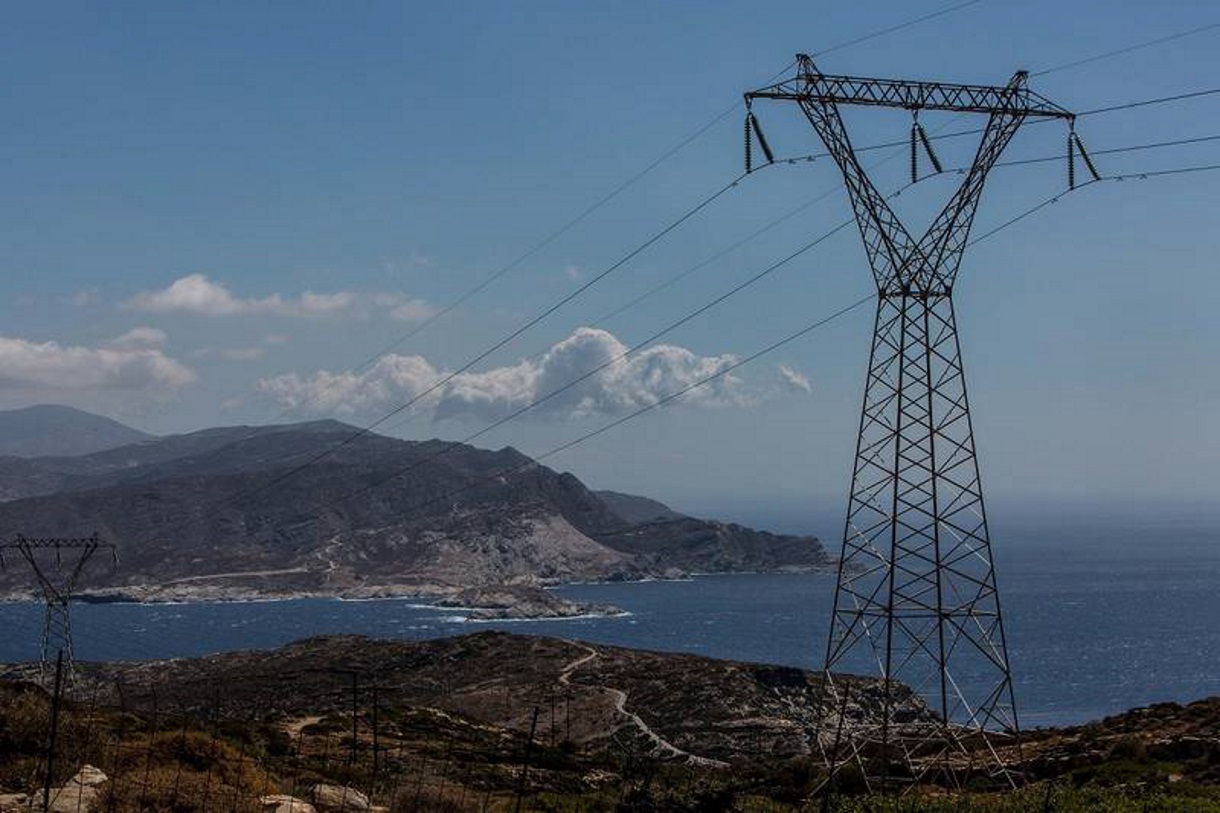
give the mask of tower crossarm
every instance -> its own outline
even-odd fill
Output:
[[[1073,121],[1073,114],[1027,89],[1027,72],[1017,71],[1005,86],[985,86],[839,76],[820,73],[809,56],[799,55],[797,76],[778,84],[745,94],[747,105],[755,99],[768,98],[795,102],[815,129],[843,176],[880,295],[885,296],[948,296],[951,292],[986,178],[1023,122],[1032,117],[1053,117]],[[923,108],[988,114],[979,148],[957,191],[926,232],[917,238],[907,230],[860,163],[840,112],[841,105],[860,104],[908,109],[917,114]]]
[[[781,82],[744,94],[747,102],[757,99],[775,99],[792,101],[885,107],[912,110],[929,110],[1000,115],[1073,119],[1073,113],[1054,103],[1020,83],[1002,86],[887,79],[825,74],[817,69],[811,57],[802,54],[797,57],[798,70],[795,75]]]

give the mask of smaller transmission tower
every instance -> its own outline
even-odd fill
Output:
[[[74,664],[69,606],[85,566],[100,549],[110,550],[112,563],[118,565],[114,544],[102,542],[96,532],[85,538],[30,538],[19,534],[12,542],[0,543],[0,567],[6,566],[4,552],[15,550],[29,565],[41,589],[45,603],[45,610],[40,653],[40,683],[45,687],[54,674],[57,655],[63,653],[64,675],[71,679]]]

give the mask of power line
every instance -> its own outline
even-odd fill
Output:
[[[454,370],[444,375],[421,392],[387,412],[373,422],[362,427],[345,438],[275,478],[247,495],[252,496],[274,487],[280,483],[367,434],[396,415],[409,408],[471,368],[527,331],[585,292],[683,224],[736,186],[746,176],[743,172],[664,227],[605,269],[577,288],[562,297]]]
[[[679,273],[670,277],[641,294],[592,321],[590,327],[597,327],[603,324],[691,275],[796,216],[840,190],[841,183],[826,190],[732,244]]]
[[[680,141],[642,169],[614,188],[579,214],[465,293],[417,326],[364,361],[357,369],[363,368],[394,348],[426,329],[430,324],[448,314],[584,220],[704,134],[742,106],[737,102],[713,117],[691,134]],[[845,49],[938,18],[979,3],[984,0],[967,0],[939,10],[836,44],[816,53],[822,55]],[[774,75],[769,82],[783,75],[794,63],[790,63]]]
[[[1103,180],[1123,181],[1134,179],[1146,179],[1150,178],[1219,170],[1220,164],[1211,164],[1209,165],[1198,165],[1149,171],[1141,171],[1122,173],[1107,176],[1103,176]]]
[[[531,247],[461,294],[455,299],[354,366],[344,372],[357,374],[361,373],[389,352],[420,333],[461,306],[585,220],[688,146],[741,107],[741,102],[737,101],[716,115],[637,172],[616,186],[557,229],[549,233]],[[837,44],[817,53],[823,54],[840,50],[902,30],[976,4],[983,0],[969,0]],[[795,62],[791,62],[766,81],[773,81],[788,71]],[[281,420],[300,404],[283,409],[272,421]],[[314,393],[309,399],[317,398],[320,393]]]
[[[382,478],[345,495],[319,509],[324,509],[374,490],[403,475],[433,461],[499,427],[579,384],[605,369],[622,361],[642,348],[753,284],[855,222],[854,218],[849,218],[824,234],[730,290],[632,347],[628,350],[556,389],[458,441],[453,441],[437,452],[412,462]],[[870,296],[849,305],[719,372],[650,404],[636,410],[626,416],[531,460],[529,465],[585,441],[727,374],[733,370],[817,328],[874,298]],[[974,245],[1015,224],[1058,200],[1062,195],[1055,195],[967,243]],[[886,197],[894,198],[915,184],[907,184]],[[437,499],[452,497],[452,492]],[[504,472],[499,472],[494,476],[503,476]]]
[[[983,0],[967,0],[958,4],[938,10],[893,26],[845,41],[816,52],[812,55],[818,57],[862,43],[951,13],[977,4]]]
[[[1220,93],[1220,87],[1203,90],[1183,93],[1175,95],[1092,109],[1077,113],[1077,117],[1099,114],[1151,105],[1180,101]]]
[[[437,459],[460,447],[473,441],[570,390],[603,371],[628,359],[642,349],[755,284],[809,251],[852,224],[855,220],[849,219],[758,272],[746,280],[633,345],[618,355],[605,361],[582,374],[458,441],[454,441],[432,455],[413,461],[408,465],[361,489],[360,493],[370,491],[408,472]]]
[[[517,413],[458,442],[467,443],[558,394],[585,380],[606,367],[624,359],[739,292],[751,286],[797,257],[818,245],[850,224],[853,220],[848,220],[790,255],[749,278],[725,294],[687,314],[642,342],[638,343],[619,356],[586,373],[574,381],[570,381],[558,390],[520,409]],[[595,321],[590,325],[594,327],[631,308],[660,291],[706,266],[828,197],[842,187],[840,183],[829,188],[792,210],[691,267],[673,276]],[[903,154],[901,150],[876,162],[871,168],[879,167]],[[887,197],[895,198],[914,183],[903,186]],[[544,350],[529,357],[533,359],[541,358],[548,351]],[[388,428],[394,430],[410,419],[408,418]]]
[[[1165,36],[1066,63],[1031,73],[1035,77],[1081,66],[1128,53],[1219,28],[1220,22],[1197,27]]]
[[[1120,147],[1088,151],[1092,156],[1118,154],[1145,150],[1204,143],[1220,140],[1220,134],[1211,135]],[[996,167],[1007,167],[1063,160],[1063,155],[1059,155],[1006,161],[997,163]],[[956,170],[960,172],[964,170]]]
[[[329,448],[316,454],[298,466],[283,475],[282,478],[292,477],[301,470],[326,457],[381,425],[386,421],[417,403],[423,398],[445,385],[455,377],[466,371],[492,353],[504,346],[548,316],[560,307],[578,296],[605,276],[646,248],[684,220],[733,186],[743,176],[739,176],[736,180],[718,192],[710,199],[661,233],[634,251],[614,266],[598,275],[542,314],[511,333],[506,337],[453,372],[443,377],[418,395],[379,418],[371,424],[363,427],[344,440]],[[1143,43],[1116,51],[1100,54],[1081,61],[1078,64],[1100,60],[1133,50],[1157,44],[1206,29],[1206,27]],[[1159,103],[1195,97],[1217,91],[1202,91],[1197,93],[1183,94],[1158,100],[1148,100],[1122,105],[1118,105],[1090,112],[1111,112],[1117,110],[1149,104]],[[892,28],[894,30],[921,22],[925,19],[929,19],[973,4],[982,0],[972,0],[968,2],[959,4],[908,22]],[[699,134],[736,109],[738,105],[734,105],[701,129],[698,134],[684,142],[671,152],[675,152]],[[814,154],[791,159],[782,159],[781,162],[793,163],[798,160],[812,160],[825,154]],[[907,142],[895,142],[891,143],[862,148],[857,151],[861,151],[905,144]],[[975,130],[943,135],[937,138],[947,138],[979,131]],[[279,478],[255,491],[257,493],[265,489],[273,487],[282,480]],[[1043,73],[1074,67],[1074,64],[1061,66],[1041,72]],[[892,29],[887,29],[861,39],[858,41],[887,33]],[[842,43],[827,50],[833,50],[853,44],[853,42]],[[383,353],[379,353],[376,358],[380,358]],[[646,298],[652,294],[647,294],[642,298]],[[396,342],[391,348],[401,342]],[[786,72],[787,68],[779,73]],[[317,397],[312,395],[307,398]],[[423,324],[419,329],[423,330]],[[366,366],[368,362],[361,366]],[[411,335],[418,332],[414,331]]]
[[[443,501],[482,485],[533,466],[544,460],[583,443],[669,403],[694,390],[718,380],[744,366],[820,328],[875,299],[874,292],[828,315],[697,381],[580,436],[531,458],[524,463],[499,471],[411,507],[408,511],[413,512]],[[1090,180],[1070,190],[1048,197],[988,231],[971,239],[967,245],[973,246],[1020,222],[1062,199],[1066,195],[1104,181],[1121,181],[1134,178],[1149,178],[1161,176],[1220,170],[1220,164],[1209,164],[1103,176],[1099,181]],[[383,479],[342,496],[321,506],[318,511],[337,505],[385,484],[415,466],[410,466]],[[452,445],[462,445],[463,440]]]
[[[876,294],[870,294],[814,322],[778,341],[666,396],[655,402],[645,405],[598,428],[531,458],[525,462],[484,477],[409,508],[408,512],[418,511],[438,502],[442,502],[481,485],[535,466],[541,461],[565,451],[624,424],[697,389],[720,379],[747,364],[830,323],[874,299]],[[371,488],[382,485],[396,475],[338,498],[318,508],[319,512],[364,493]]]
[[[463,444],[474,440],[582,383],[594,375],[634,354],[643,348],[764,278],[822,242],[851,223],[850,219],[836,227],[828,233],[806,245],[731,289],[726,293],[698,308],[633,346],[623,353],[574,379],[465,438],[451,444],[435,455],[413,463],[405,469],[398,471],[366,488],[370,490],[407,471],[429,462]],[[588,287],[617,266],[612,266],[543,313],[492,348],[443,378],[373,423],[357,431],[338,443],[314,455],[307,460],[246,495],[251,497],[270,489],[370,432],[390,418],[414,405],[493,352],[503,346]],[[1208,136],[1199,138],[1185,139],[1099,151],[1095,154],[1109,154],[1217,140],[1220,136]],[[721,253],[725,253],[764,232],[781,221],[791,217],[808,206],[832,193],[837,186],[740,241]],[[706,265],[712,258],[697,265],[637,298],[625,306],[614,311],[611,315],[623,312],[626,308],[639,302],[661,288]],[[673,223],[667,230],[674,227],[722,194],[735,184],[735,180]],[[998,165],[1009,165],[1061,159],[1061,155],[1010,162],[1004,162]],[[1034,209],[1019,216],[1018,220],[1057,200],[1057,195]],[[652,240],[658,239],[667,231],[662,229]],[[634,255],[630,254],[616,265],[620,265]],[[900,195],[909,185],[894,193]],[[646,247],[646,242],[635,253]],[[238,499],[242,495],[236,495],[233,499]],[[995,230],[984,236],[990,236]]]
[[[727,293],[691,312],[643,341],[636,344],[619,356],[604,363],[542,397],[520,408],[470,436],[456,442],[440,453],[446,453],[458,445],[469,442],[548,401],[612,365],[617,363],[744,289],[754,284],[848,225],[852,221],[846,221],[827,234],[733,288]],[[594,283],[616,266],[594,278],[548,310],[484,353],[468,362],[459,369],[448,374],[425,390],[390,411],[373,423],[353,433],[343,440],[314,455],[266,484],[253,490],[246,496],[254,496],[277,485],[355,441],[392,417],[410,408],[501,347]],[[657,291],[673,283],[755,237],[837,190],[836,186],[743,239],[716,255],[672,278],[612,312],[606,318],[622,312],[647,298]],[[1109,154],[1217,140],[1220,136],[1209,136],[1198,138],[1186,139],[1125,147],[1099,151],[1094,154]],[[1061,156],[1034,158],[996,164],[1002,166],[1055,160],[1061,160]],[[732,182],[683,217],[688,217],[731,187]],[[416,463],[411,468],[434,459],[437,455]],[[636,254],[646,247],[647,243],[636,250]],[[657,239],[664,234],[664,230],[652,239]],[[901,194],[909,185],[893,194]],[[618,263],[622,263],[634,255],[629,255]],[[398,472],[386,479],[391,479],[403,472]],[[680,218],[669,229],[680,223]],[[384,482],[380,480],[374,487]],[[240,494],[231,499],[239,499]]]

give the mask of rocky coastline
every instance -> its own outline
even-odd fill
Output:
[[[312,599],[329,599],[347,601],[367,601],[393,599],[412,600],[426,606],[449,610],[470,620],[537,620],[585,617],[612,617],[628,614],[618,606],[575,601],[563,598],[540,585],[498,585],[463,588],[440,585],[381,585],[331,589],[265,590],[238,585],[193,584],[189,585],[137,585],[83,592],[75,600],[91,604],[187,604],[261,602]],[[0,597],[3,602],[38,601],[40,597],[31,593],[10,593]]]

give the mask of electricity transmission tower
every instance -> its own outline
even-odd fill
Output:
[[[877,288],[877,308],[825,666],[825,681],[835,708],[817,736],[832,773],[846,762],[856,762],[867,781],[894,784],[934,779],[956,784],[978,769],[1012,783],[1003,754],[1006,737],[1018,733],[1018,723],[952,299],[955,280],[987,175],[1025,119],[1037,116],[1075,121],[1073,114],[1026,88],[1027,73],[1018,71],[1004,87],[874,79],[822,74],[809,56],[799,55],[794,77],[746,94],[747,170],[754,137],[770,162],[774,158],[750,109],[754,99],[794,101],[818,134],[843,175]],[[920,110],[987,114],[979,148],[957,191],[919,239],[906,228],[860,165],[839,110],[848,104],[912,110],[912,181],[918,140],[939,172],[940,165],[917,118]],[[1073,128],[1069,136],[1069,168],[1077,152],[1095,172]],[[866,670],[881,678],[871,686],[841,674]]]
[[[92,536],[81,538],[29,538],[19,534],[12,542],[0,543],[0,566],[5,566],[4,551],[15,550],[29,565],[41,589],[45,604],[44,622],[41,642],[40,681],[44,688],[54,675],[57,656],[62,653],[64,674],[71,678],[74,666],[69,604],[87,562],[101,549],[110,550],[112,562],[117,563],[114,545],[102,542],[96,532]]]

